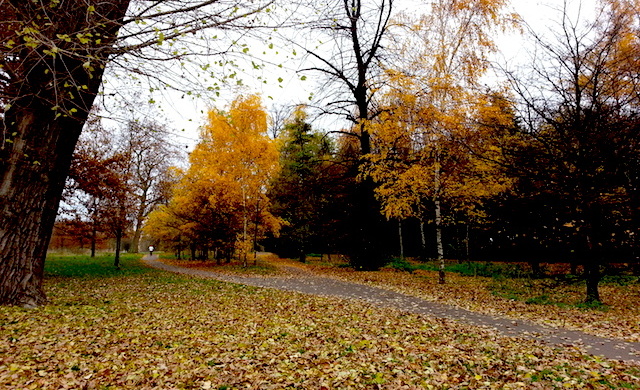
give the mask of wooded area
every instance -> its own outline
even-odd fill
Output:
[[[130,250],[138,251],[142,229],[156,247],[193,258],[240,259],[246,265],[259,248],[304,261],[309,253],[346,255],[354,269],[376,269],[397,256],[439,260],[440,282],[445,284],[444,259],[529,261],[536,273],[540,262],[569,262],[586,281],[586,302],[600,302],[598,284],[610,263],[624,263],[637,273],[640,199],[640,3],[636,0],[600,0],[594,17],[584,21],[561,7],[548,31],[535,31],[507,11],[507,1],[440,0],[426,3],[419,13],[396,13],[394,0],[333,0],[329,6],[310,2],[282,26],[282,42],[298,47],[312,63],[301,72],[323,84],[316,101],[292,108],[286,121],[275,121],[256,94],[240,94],[227,108],[210,109],[187,167],[181,164],[161,123],[134,117],[117,131],[105,130],[96,107],[91,111],[106,66],[131,54],[140,61],[186,59],[189,53],[166,48],[192,34],[211,34],[210,29],[246,29],[257,34],[271,22],[271,1],[250,8],[210,1],[129,2],[55,1],[45,5],[15,0],[0,3],[0,12],[11,17],[0,24],[3,57],[0,66],[0,96],[4,128],[0,161],[2,210],[0,216],[0,303],[34,306],[47,301],[41,289],[44,258],[60,200],[66,206],[59,214],[59,222],[94,244],[98,233],[114,237],[117,254],[125,235],[131,238]],[[523,31],[536,54],[520,68],[496,67],[489,58],[500,49],[495,38],[504,31]],[[319,111],[345,118],[350,125],[338,131],[313,127],[310,115]],[[292,25],[323,45],[307,47],[288,38],[284,31]],[[314,14],[315,20],[299,25],[296,19]]]

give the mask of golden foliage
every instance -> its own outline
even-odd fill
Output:
[[[437,1],[432,4],[431,13],[416,19],[406,15],[400,18],[399,23],[409,27],[410,35],[400,47],[405,62],[396,69],[387,69],[388,89],[384,99],[385,112],[369,125],[375,141],[375,151],[369,156],[363,172],[379,183],[377,194],[383,204],[383,212],[387,218],[423,217],[425,200],[448,203],[452,212],[448,219],[454,218],[454,214],[464,214],[467,221],[481,217],[476,205],[485,198],[505,190],[510,183],[500,173],[492,159],[498,156],[497,146],[487,143],[487,125],[479,123],[478,118],[493,116],[493,121],[512,121],[511,113],[485,104],[483,95],[477,92],[478,85],[488,66],[487,54],[495,50],[490,32],[509,26],[509,17],[501,13],[507,1],[459,1]]]
[[[148,232],[161,234],[175,228],[193,240],[203,228],[202,224],[220,224],[226,232],[235,232],[236,247],[243,252],[249,251],[252,246],[251,241],[269,231],[278,232],[280,221],[268,212],[266,190],[270,179],[278,170],[278,151],[274,141],[267,136],[267,115],[257,95],[238,98],[232,103],[228,113],[210,110],[208,114],[208,121],[201,131],[201,141],[190,155],[190,167],[175,186],[170,204],[161,208],[150,217]],[[203,212],[211,211],[207,217],[203,216]]]

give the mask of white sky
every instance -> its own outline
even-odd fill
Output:
[[[191,148],[198,140],[198,128],[204,121],[207,109],[212,106],[222,109],[239,93],[257,93],[262,96],[264,105],[269,109],[274,105],[293,105],[307,102],[316,85],[313,77],[322,77],[318,74],[306,73],[307,81],[300,81],[300,75],[296,71],[300,66],[290,54],[287,48],[279,48],[279,54],[271,57],[275,63],[282,64],[282,68],[266,64],[264,69],[257,70],[251,69],[250,61],[245,68],[251,70],[239,75],[245,86],[230,86],[228,92],[221,92],[221,96],[214,101],[205,98],[195,98],[188,96],[181,92],[168,91],[161,94],[154,94],[153,98],[157,100],[162,111],[160,116],[164,116],[169,126],[174,128],[177,142]],[[512,8],[537,32],[542,32],[559,17],[559,13],[552,10],[562,6],[564,0],[548,0],[544,1],[528,0],[512,0]],[[514,33],[509,36],[499,37],[498,43],[502,53],[496,60],[500,62],[518,61],[527,55],[528,51],[523,38]],[[592,16],[596,0],[582,0],[582,16]],[[340,126],[340,122],[327,117],[323,122],[314,123],[314,127],[322,126],[324,130],[336,130],[330,126]],[[258,44],[249,51],[260,53],[264,50],[273,53],[267,49],[267,43]],[[572,4],[570,15],[578,15],[578,0],[569,0]],[[137,107],[128,106],[128,109],[144,111],[148,109],[143,106]],[[107,96],[104,101],[108,105],[115,103]],[[420,3],[416,0],[404,0],[408,2]],[[257,79],[262,76],[262,81]],[[282,82],[277,81],[282,77]],[[143,92],[142,96],[148,97]]]

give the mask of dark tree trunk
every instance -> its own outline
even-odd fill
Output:
[[[589,259],[585,264],[586,295],[585,302],[588,303],[600,303],[601,299],[599,293],[599,284],[601,277],[600,271],[600,267],[597,261],[592,261],[595,259]]]
[[[97,230],[97,225],[96,221],[92,221],[91,224],[92,229],[91,234],[91,252],[90,256],[91,258],[95,258],[96,252]]]
[[[398,234],[399,242],[400,258],[403,259],[405,258],[404,253],[404,244],[402,228],[402,220],[399,219],[398,222]]]
[[[75,146],[101,83],[103,69],[97,62],[106,60],[109,45],[115,37],[130,1],[95,2],[95,13],[88,18],[86,6],[54,9],[36,2],[20,0],[9,0],[17,22],[41,24],[36,27],[44,38],[33,47],[23,46],[13,54],[19,61],[6,63],[11,70],[11,81],[2,91],[12,96],[11,107],[4,113],[2,143],[0,152],[0,303],[30,307],[44,304],[47,300],[42,285],[45,258],[59,204]],[[86,30],[102,34],[99,46],[77,49],[62,47],[57,56],[47,55],[49,40],[64,45],[59,39],[60,34],[74,34]],[[86,67],[88,56],[95,59],[94,67]],[[71,92],[65,83],[75,86],[85,86]],[[63,54],[65,49],[74,50],[72,55]],[[15,41],[21,40],[17,33]]]
[[[420,249],[421,247],[420,256],[420,260],[423,261],[427,261],[428,259],[427,249],[426,242],[426,238],[424,226],[424,221],[420,220],[419,226],[420,232]]]
[[[67,175],[74,146],[83,125],[75,120],[53,119],[50,108],[37,105],[31,101],[21,106],[17,104],[7,113],[6,122],[15,122],[10,128],[17,133],[10,145],[0,152],[0,174],[2,178],[0,189],[0,222],[0,303],[24,306],[36,306],[47,302],[42,287],[44,262],[64,184]]]
[[[142,229],[142,218],[138,215],[135,222],[134,229],[134,233],[132,239],[130,251],[132,253],[139,253],[139,248]]]
[[[120,268],[120,254],[122,239],[123,234],[122,231],[117,231],[115,235],[115,251],[114,264],[115,268],[119,270]]]

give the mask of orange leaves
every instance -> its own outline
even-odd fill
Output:
[[[177,220],[172,223],[189,238],[209,245],[213,242],[229,245],[236,241],[245,250],[251,247],[247,242],[251,228],[251,237],[259,237],[266,230],[277,230],[279,226],[276,220],[266,211],[268,200],[265,193],[270,177],[278,170],[278,153],[275,143],[266,136],[267,127],[266,114],[258,96],[238,97],[231,105],[228,113],[212,110],[208,114],[208,123],[202,128],[201,135],[202,140],[196,147],[190,157],[190,167],[175,187],[171,203],[166,207],[173,211],[164,210],[165,218],[169,215],[177,216]]]
[[[404,16],[405,24],[412,25],[411,34],[403,36],[401,49],[405,61],[395,69],[386,72],[389,88],[384,100],[386,110],[371,126],[376,150],[368,159],[364,172],[380,184],[376,192],[383,204],[383,212],[387,217],[404,218],[423,215],[425,200],[430,200],[438,204],[442,200],[455,210],[474,209],[473,204],[505,189],[507,183],[488,161],[499,154],[494,144],[488,141],[487,136],[491,135],[488,126],[475,124],[474,117],[490,116],[496,127],[514,118],[511,112],[501,112],[499,106],[491,113],[480,111],[488,106],[477,103],[484,99],[477,91],[477,86],[487,69],[487,54],[496,49],[489,35],[493,30],[506,24],[508,18],[502,14],[506,1],[480,1],[459,0],[433,2],[430,14],[413,21],[411,16]]]

